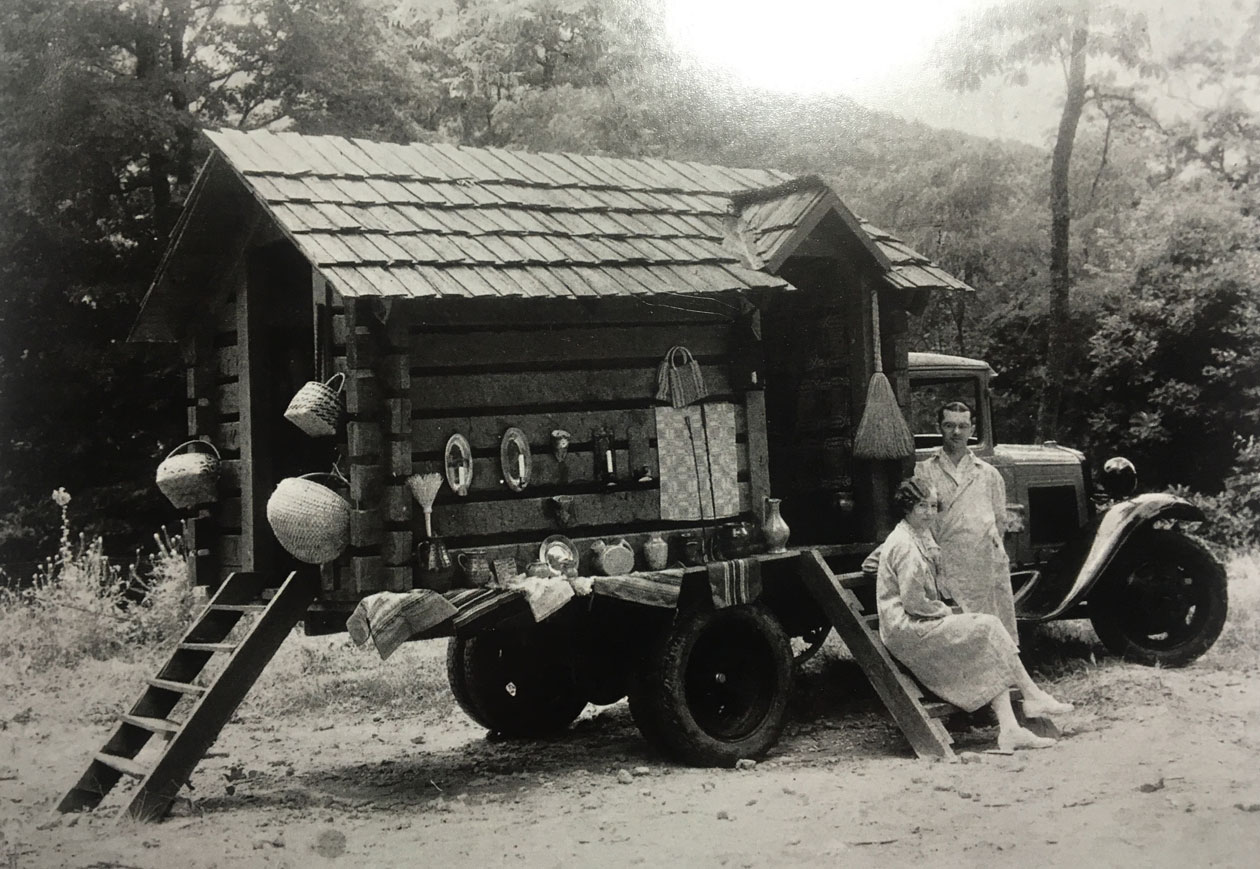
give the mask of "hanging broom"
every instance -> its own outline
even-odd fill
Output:
[[[869,383],[865,407],[854,438],[853,456],[864,459],[898,459],[914,455],[914,442],[890,384],[882,369],[878,291],[872,290],[872,303],[874,354],[874,373]]]
[[[432,509],[436,495],[444,481],[440,473],[433,472],[423,474],[414,474],[407,478],[407,483],[412,493],[423,509],[427,537],[434,538],[431,521]]]

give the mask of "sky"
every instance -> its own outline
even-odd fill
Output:
[[[994,4],[994,0],[668,0],[667,27],[677,44],[702,63],[723,67],[751,85],[786,92],[843,94],[870,108],[885,111],[910,119],[988,137],[1015,139],[1039,146],[1052,141],[1063,91],[1062,71],[1050,68],[1034,72],[1025,88],[992,81],[976,93],[958,94],[941,87],[930,64],[934,45],[948,36],[959,16]],[[1147,15],[1153,52],[1157,57],[1173,49],[1188,35],[1224,32],[1245,0],[1123,0]]]

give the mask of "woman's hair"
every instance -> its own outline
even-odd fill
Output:
[[[902,480],[893,497],[893,505],[900,519],[906,517],[918,503],[928,500],[931,496],[931,489],[927,484],[914,478]]]

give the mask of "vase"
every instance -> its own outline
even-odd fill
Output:
[[[653,570],[661,570],[665,568],[668,562],[668,545],[660,532],[653,532],[643,546],[644,556],[648,567]]]
[[[781,515],[780,511],[781,499],[773,498],[765,498],[764,520],[762,527],[763,536],[770,553],[781,553],[786,551],[786,546],[790,533],[789,527]]]

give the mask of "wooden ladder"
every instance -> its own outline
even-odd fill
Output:
[[[121,816],[142,820],[158,820],[166,813],[181,788],[290,631],[303,616],[317,591],[317,580],[310,572],[290,573],[267,604],[260,604],[265,584],[260,574],[237,572],[227,578],[128,713],[121,717],[112,735],[56,807],[61,813],[96,808],[124,774],[141,780]],[[204,686],[194,683],[214,655],[229,655],[220,672]],[[167,741],[152,763],[139,762],[136,758],[155,734]],[[184,721],[171,720],[172,710],[187,696],[194,702]],[[238,640],[228,641],[235,627],[245,616],[257,616]]]
[[[800,574],[806,587],[817,601],[874,687],[880,698],[919,757],[953,758],[952,738],[940,720],[958,710],[951,704],[928,697],[921,685],[894,660],[880,639],[877,614],[864,614],[860,602],[846,584],[863,578],[861,573],[835,575],[817,551],[808,550],[800,554]]]

